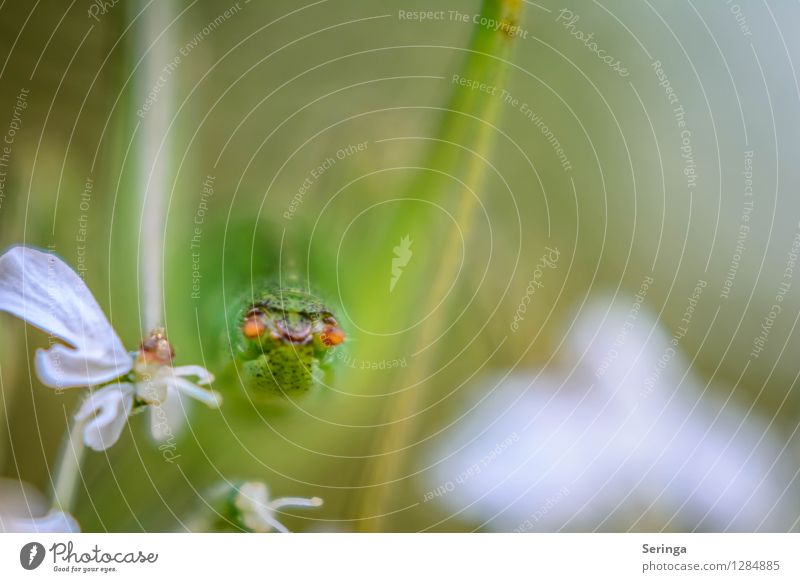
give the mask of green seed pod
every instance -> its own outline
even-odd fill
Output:
[[[299,288],[270,286],[242,301],[232,319],[235,324],[231,332],[231,336],[240,374],[247,388],[257,395],[300,395],[322,380],[322,375],[330,366],[332,349],[344,341],[345,336],[330,310],[315,296]]]

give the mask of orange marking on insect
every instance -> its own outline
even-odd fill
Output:
[[[247,316],[242,326],[242,332],[244,336],[250,339],[255,339],[261,336],[266,331],[267,327],[263,317],[258,313],[253,313]]]
[[[323,344],[329,347],[332,347],[343,343],[346,337],[343,331],[337,327],[329,326],[321,333],[320,338]]]

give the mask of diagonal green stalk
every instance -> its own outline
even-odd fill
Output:
[[[407,198],[422,198],[443,204],[456,199],[455,219],[467,236],[478,203],[477,199],[486,174],[488,158],[496,132],[495,127],[502,101],[501,96],[454,83],[454,89],[437,135],[423,165],[426,170],[418,173],[406,192]],[[392,398],[386,406],[389,416],[385,420],[387,426],[376,438],[371,462],[364,477],[367,487],[358,502],[361,529],[367,531],[385,531],[386,512],[402,474],[407,450],[417,426],[415,413],[420,410],[425,392],[420,386],[435,364],[436,349],[424,351],[402,375],[395,376],[395,385],[407,387]],[[483,0],[480,18],[505,24],[499,30],[479,25],[475,28],[459,78],[503,89],[514,38],[505,31],[519,22],[522,6],[521,0]],[[458,268],[457,261],[441,260],[457,255],[461,242],[460,234],[454,228],[446,237],[442,246],[421,271],[434,276],[409,282],[420,290],[417,298],[411,297],[392,305],[392,315],[402,317],[421,311],[426,314],[435,304],[437,298],[444,295]],[[414,224],[419,231],[419,216],[408,210],[397,215],[375,248],[389,248]],[[442,329],[444,313],[439,308],[410,339],[416,346],[428,346]],[[385,279],[385,273],[367,273],[366,289]],[[378,305],[370,315],[374,320],[384,317],[385,305]],[[364,378],[351,373],[348,386],[363,384]]]
[[[489,152],[495,131],[494,126],[502,100],[500,96],[455,82],[434,140],[421,166],[429,170],[418,173],[405,192],[407,197],[422,197],[431,201],[441,201],[453,194],[469,197],[468,188],[479,186],[487,166],[479,159]],[[477,25],[467,48],[464,64],[458,74],[458,78],[502,89],[507,75],[507,62],[514,44],[513,37],[507,34],[505,26],[499,30]],[[491,22],[502,22],[509,27],[516,26],[520,19],[522,4],[521,0],[483,0],[480,16]],[[406,231],[410,224],[419,224],[419,217],[411,208],[396,216],[392,225],[385,229],[380,241],[388,245],[395,244],[400,235]],[[462,180],[467,187],[458,192],[459,186],[452,177]],[[373,273],[373,277],[382,281],[383,274]],[[464,202],[474,207],[475,199]]]

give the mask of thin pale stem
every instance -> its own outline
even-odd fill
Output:
[[[79,479],[81,475],[82,462],[85,455],[85,446],[83,439],[84,422],[73,420],[64,440],[56,467],[53,494],[53,507],[64,512],[71,512]]]
[[[169,161],[169,144],[164,132],[170,127],[172,112],[172,89],[175,79],[169,78],[172,73],[164,68],[171,60],[171,25],[172,9],[169,2],[156,2],[149,6],[142,14],[143,21],[136,38],[138,52],[145,53],[141,71],[137,76],[136,93],[140,103],[145,103],[154,87],[159,88],[157,101],[141,115],[137,151],[137,161],[135,186],[141,198],[141,225],[139,235],[141,289],[143,306],[142,322],[146,332],[162,325],[163,299],[163,259],[166,221],[165,217],[170,166]]]

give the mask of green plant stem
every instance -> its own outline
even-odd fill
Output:
[[[419,174],[409,187],[407,196],[432,200],[446,200],[454,195],[457,202],[456,221],[466,233],[477,207],[477,197],[486,174],[487,158],[492,145],[501,97],[456,84],[433,146],[423,166],[430,171]],[[437,350],[427,349],[395,384],[407,387],[391,399],[386,408],[389,412],[388,427],[375,439],[374,456],[364,481],[373,487],[366,488],[359,501],[360,530],[385,532],[389,500],[393,498],[402,475],[407,450],[417,427],[416,417],[426,390],[420,386],[432,367]],[[471,41],[460,77],[503,88],[513,39],[506,32],[478,26]],[[392,305],[393,314],[427,312],[445,292],[458,267],[455,261],[442,261],[441,257],[455,256],[462,242],[458,232],[451,231],[439,251],[422,272],[435,274],[432,280],[417,280],[412,283],[423,292],[417,307],[408,299],[408,305]],[[521,0],[483,0],[481,16],[491,20],[506,22],[510,27],[518,23],[522,7]],[[384,249],[395,243],[415,222],[419,230],[419,218],[408,211],[400,214],[386,232]],[[413,339],[413,345],[429,345],[442,328],[443,313],[441,309],[427,319]]]
[[[66,512],[71,512],[79,479],[81,475],[82,462],[85,455],[85,446],[83,440],[84,423],[73,420],[62,445],[55,471],[55,477],[53,487],[52,504],[55,509]]]

